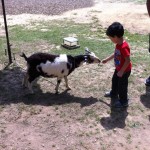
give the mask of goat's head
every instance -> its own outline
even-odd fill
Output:
[[[93,63],[100,63],[101,62],[99,58],[96,56],[94,52],[92,52],[87,48],[85,48],[85,62],[90,64]]]

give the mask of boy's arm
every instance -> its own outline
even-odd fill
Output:
[[[113,54],[106,58],[102,60],[102,63],[106,63],[112,59],[114,58],[114,52]]]
[[[125,73],[124,72],[130,63],[130,57],[128,55],[125,59],[124,65],[123,65],[121,69],[117,74],[119,77],[123,77],[121,76]]]

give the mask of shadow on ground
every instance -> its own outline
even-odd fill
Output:
[[[90,97],[85,98],[79,97],[72,95],[66,91],[56,95],[56,94],[48,92],[44,93],[43,92],[39,84],[34,85],[35,94],[29,94],[29,90],[22,87],[22,81],[24,74],[24,72],[18,67],[14,67],[10,69],[8,69],[0,70],[0,94],[0,105],[8,105],[12,103],[21,103],[21,102],[27,105],[42,105],[46,106],[57,105],[62,105],[68,103],[80,103],[81,107],[89,106],[97,102],[99,101],[96,98]]]
[[[121,129],[125,128],[126,124],[125,125],[125,121],[128,115],[127,108],[123,108],[121,109],[111,109],[111,112],[109,117],[105,117],[101,118],[100,122],[103,127],[107,130],[111,130],[117,128],[123,128]]]
[[[146,94],[141,95],[140,100],[143,105],[147,108],[150,108],[150,90],[147,94],[147,90],[146,89]],[[149,118],[149,122],[150,120],[150,115],[148,116]],[[150,88],[149,87],[149,89],[150,89]]]
[[[111,130],[115,128],[124,128],[126,126],[125,121],[128,115],[127,108],[111,108],[111,105],[113,105],[117,102],[115,101],[119,101],[115,98],[116,99],[112,98],[111,97],[111,101],[109,107],[110,105],[111,112],[109,117],[105,117],[101,118],[100,122],[103,127],[107,130]]]
[[[143,105],[147,108],[150,108],[150,94],[146,94],[148,93],[141,95],[140,100]]]

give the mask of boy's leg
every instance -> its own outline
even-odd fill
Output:
[[[119,77],[117,76],[117,72],[115,69],[112,79],[112,86],[110,91],[105,93],[105,97],[117,98],[118,96],[118,83]]]
[[[111,96],[112,98],[116,98],[118,95],[118,89],[119,77],[117,75],[117,70],[115,70],[112,78],[112,85]]]
[[[127,104],[128,106],[128,93],[127,95],[128,91],[128,79],[130,75],[131,71],[130,71],[126,73],[120,78],[119,77],[119,81],[118,85],[119,87],[118,88],[119,92],[118,90],[119,96],[119,98],[122,105],[126,105]]]

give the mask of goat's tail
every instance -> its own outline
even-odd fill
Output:
[[[24,54],[26,53],[21,52],[23,53],[19,56],[24,57],[25,60],[28,61],[28,59],[26,55]]]

